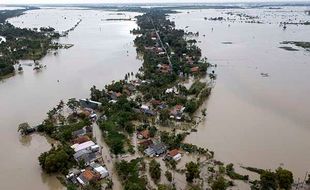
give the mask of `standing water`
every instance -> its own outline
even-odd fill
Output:
[[[53,107],[61,100],[66,100],[73,97],[80,98],[89,97],[89,90],[94,84],[98,88],[102,88],[113,80],[123,79],[126,73],[131,72],[136,72],[141,65],[140,61],[136,59],[136,53],[133,43],[134,36],[130,34],[130,30],[136,27],[135,21],[106,21],[107,18],[116,18],[115,13],[103,11],[71,9],[56,8],[58,9],[45,9],[28,11],[23,15],[19,17],[10,19],[9,22],[19,27],[36,28],[52,26],[59,31],[64,31],[69,29],[82,19],[80,25],[66,37],[60,39],[60,43],[71,44],[75,44],[72,48],[59,51],[57,55],[51,53],[42,59],[40,63],[47,66],[41,72],[33,71],[33,67],[27,65],[34,61],[22,61],[24,72],[8,79],[0,81],[0,105],[1,109],[0,120],[0,128],[1,140],[0,149],[3,151],[0,158],[0,167],[2,170],[0,177],[0,189],[61,189],[63,188],[55,176],[49,176],[42,172],[37,159],[41,153],[50,149],[50,145],[46,140],[46,138],[38,135],[33,135],[26,138],[21,138],[17,130],[18,125],[23,122],[29,122],[30,125],[36,125],[43,121],[49,109]],[[134,17],[136,13],[126,13],[122,17]]]
[[[310,134],[310,100],[308,96],[310,92],[309,78],[310,74],[310,52],[302,49],[298,51],[288,51],[279,48],[282,41],[305,41],[310,42],[310,26],[304,25],[288,25],[286,30],[279,26],[280,21],[289,21],[310,20],[310,17],[305,14],[305,7],[290,7],[276,10],[265,9],[225,10],[195,10],[183,11],[179,14],[171,15],[171,19],[176,22],[177,27],[185,28],[189,31],[195,32],[199,31],[200,35],[197,39],[198,45],[202,50],[203,55],[207,57],[212,64],[217,64],[216,72],[218,77],[214,88],[209,99],[204,106],[208,109],[207,119],[199,126],[198,133],[191,134],[186,140],[191,143],[214,150],[216,158],[227,163],[232,163],[261,168],[272,169],[282,166],[289,169],[299,178],[304,179],[306,171],[310,171],[310,142],[309,138]],[[216,17],[231,17],[228,12],[241,13],[259,17],[263,24],[241,22],[239,18],[235,21],[211,21],[207,18]]]

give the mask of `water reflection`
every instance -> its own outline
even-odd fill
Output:
[[[19,142],[24,146],[29,147],[31,145],[32,135],[29,135],[25,136],[20,136],[19,138]]]

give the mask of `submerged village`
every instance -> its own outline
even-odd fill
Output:
[[[138,27],[130,32],[136,36],[134,43],[138,54],[143,60],[143,64],[137,73],[130,72],[126,74],[123,80],[112,82],[103,88],[94,86],[90,88],[90,97],[83,99],[77,99],[73,98],[66,101],[62,101],[47,113],[47,117],[39,126],[31,127],[26,122],[17,127],[21,135],[27,135],[37,132],[53,139],[52,149],[41,154],[38,159],[43,171],[49,174],[56,174],[61,183],[68,189],[121,189],[132,190],[157,189],[161,190],[184,189],[194,190],[207,189],[218,190],[234,188],[238,181],[243,181],[253,189],[292,189],[295,185],[292,172],[280,167],[274,171],[246,166],[245,169],[258,175],[258,179],[252,179],[247,175],[243,175],[236,172],[233,164],[224,163],[219,160],[214,159],[215,152],[206,148],[183,142],[187,135],[191,133],[199,133],[196,127],[202,120],[207,119],[207,110],[201,106],[208,98],[211,93],[216,77],[212,64],[208,62],[207,58],[202,58],[201,49],[196,45],[197,41],[192,37],[200,33],[189,33],[175,27],[175,23],[166,18],[168,13],[172,15],[173,11],[161,9],[143,9],[143,14],[136,17]],[[21,30],[3,22],[0,26],[0,36],[5,36],[9,33],[13,38],[5,38],[17,46],[16,50],[6,50],[5,43],[1,43],[0,70],[4,72],[0,74],[7,75],[14,71],[13,64],[7,64],[4,58],[12,63],[19,59],[29,58],[34,60],[34,65],[49,49],[68,48],[72,45],[53,44],[52,40],[61,36],[51,28],[42,28],[36,31],[24,29],[28,36],[35,36],[36,46],[28,47],[29,41],[24,42],[25,38],[19,38]],[[22,71],[22,67],[18,66],[17,70]],[[18,12],[13,14],[23,14]]]

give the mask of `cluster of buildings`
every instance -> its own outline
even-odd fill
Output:
[[[176,161],[178,161],[183,157],[178,149],[174,149],[170,151],[167,150],[167,146],[162,142],[150,138],[150,133],[148,129],[146,129],[137,133],[138,140],[139,138],[140,140],[139,145],[145,148],[143,152],[146,155],[150,157],[159,157],[163,155],[165,159],[172,159]]]
[[[71,147],[75,152],[73,156],[75,160],[83,169],[77,169],[75,168],[71,169],[66,177],[67,181],[76,185],[85,186],[92,182],[98,181],[109,176],[109,173],[106,167],[104,166],[102,156],[101,147],[90,139],[92,135],[92,126],[86,126],[81,129],[72,132],[72,136],[73,138]],[[96,121],[97,116],[93,110],[98,108],[102,104],[99,102],[93,101],[86,99],[78,100],[83,108],[84,108],[80,110],[88,117]]]
[[[80,185],[83,186],[87,185],[91,182],[94,181],[98,181],[109,176],[109,172],[108,171],[104,165],[102,165],[101,147],[92,141],[86,136],[81,136],[79,137],[75,138],[74,143],[71,147],[74,151],[75,152],[73,156],[76,161],[82,165],[86,168],[80,170],[76,169],[72,169],[66,177],[68,181],[74,184]]]

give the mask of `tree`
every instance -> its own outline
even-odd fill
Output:
[[[167,121],[170,117],[169,110],[165,109],[163,110],[161,110],[159,114],[159,118],[161,122],[163,122]]]
[[[205,116],[206,116],[207,112],[206,108],[205,108],[201,110],[202,115]]]
[[[42,153],[39,157],[39,162],[43,170],[47,172],[48,173],[56,173],[60,172],[64,174],[75,164],[75,160],[74,162],[73,157],[74,150],[67,146],[61,146],[57,148],[53,147],[50,151]]]
[[[22,136],[23,135],[27,135],[28,131],[27,133],[28,129],[30,129],[30,127],[28,123],[23,123],[21,124],[20,124],[18,128],[18,132],[20,132]]]
[[[195,178],[199,178],[200,176],[200,172],[199,165],[198,163],[190,162],[186,164],[186,178],[187,182],[188,182],[192,183]]]
[[[268,171],[264,171],[260,176],[260,178],[261,188],[264,189],[276,190],[278,186],[277,180],[277,176],[274,172]]]
[[[172,182],[172,173],[167,170],[165,173],[165,175],[168,181],[171,182]]]
[[[149,172],[153,180],[156,182],[160,179],[161,175],[161,172],[160,163],[159,163],[155,160],[153,159],[149,164]]]
[[[185,111],[192,114],[193,113],[196,111],[198,106],[196,101],[192,100],[190,100],[186,103],[185,107],[186,107]]]
[[[67,103],[67,106],[71,109],[73,113],[76,113],[76,110],[79,105],[79,102],[74,98],[70,98]]]
[[[155,126],[151,126],[150,128],[149,126],[149,130],[148,128],[150,135],[151,139],[152,138],[156,135],[157,131],[157,128]]]
[[[218,179],[213,182],[211,187],[212,189],[213,190],[223,190],[227,189],[227,185],[228,186],[226,181],[224,177],[222,176],[221,175]]]
[[[285,169],[282,169],[280,166],[276,171],[277,178],[278,180],[279,186],[281,189],[285,189],[286,190],[291,189],[292,184],[294,181],[292,172]]]
[[[102,95],[101,91],[97,89],[95,85],[90,89],[91,92],[90,97],[91,95],[91,100],[95,101],[99,101],[99,100],[102,96]]]
[[[55,108],[59,111],[62,110],[64,106],[64,101],[63,103],[62,99],[56,107],[58,108]]]

